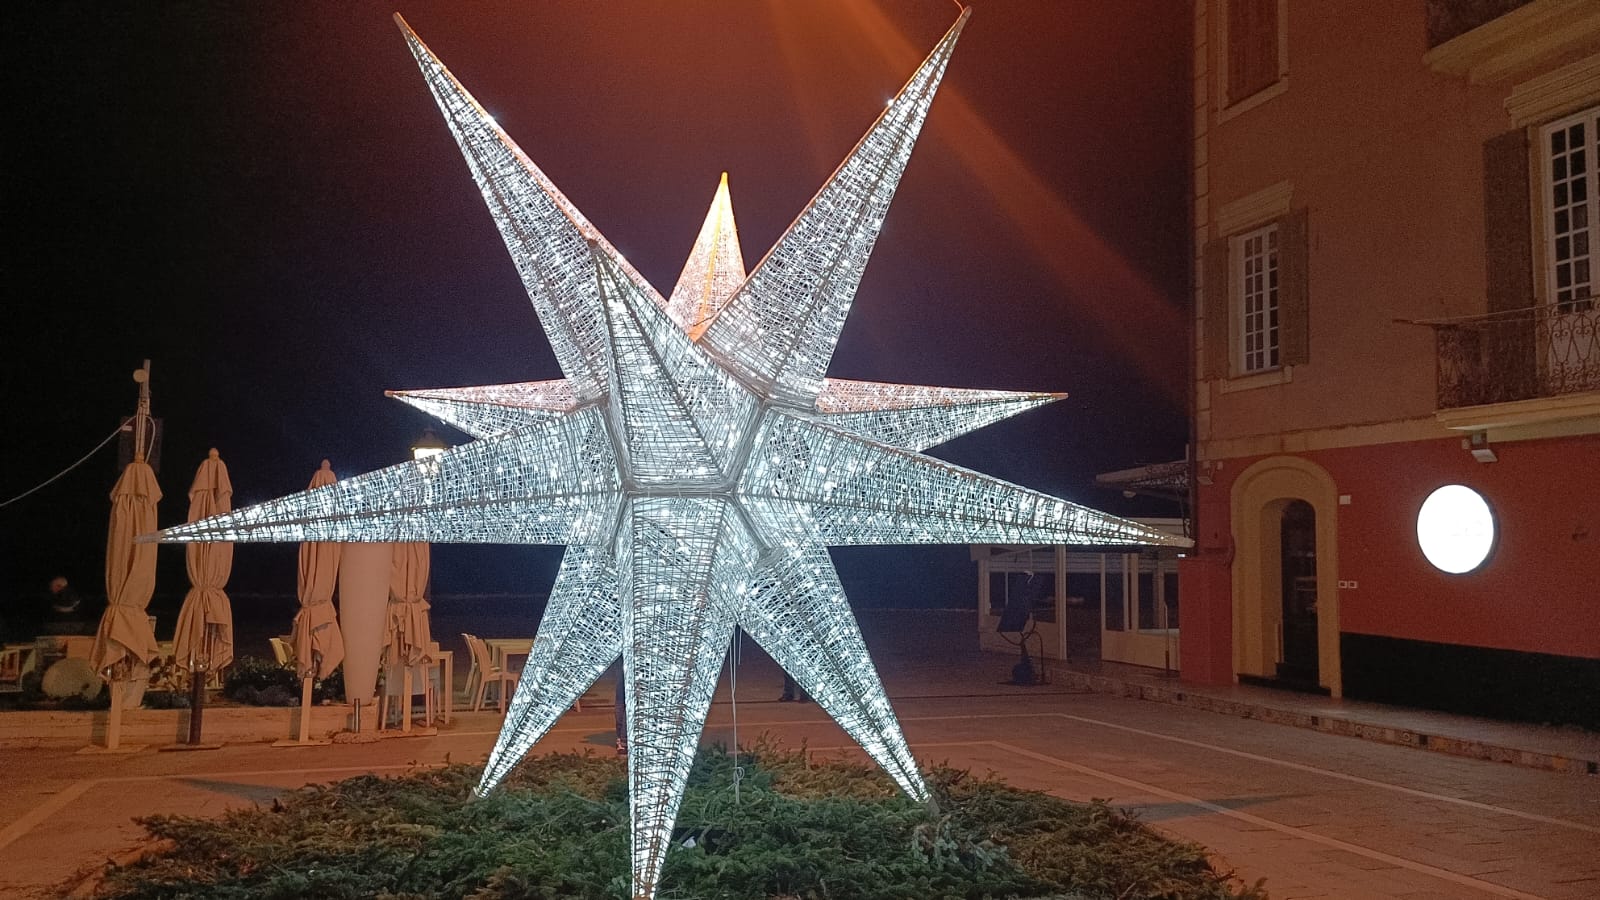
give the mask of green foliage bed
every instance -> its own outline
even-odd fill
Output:
[[[659,897],[703,900],[877,898],[1051,898],[1055,900],[1264,897],[1258,888],[1230,888],[1227,877],[1212,870],[1199,847],[1171,842],[1103,804],[1079,805],[944,767],[928,773],[940,807],[936,813],[903,797],[877,770],[764,746],[738,756],[743,773],[737,802],[733,792],[734,759],[720,747],[702,751],[690,781]],[[296,791],[271,806],[236,811],[214,820],[161,816],[142,821],[153,837],[172,839],[176,848],[109,874],[99,896],[121,898],[624,898],[628,897],[626,773],[620,759],[568,754],[530,757],[504,788],[481,800],[471,799],[479,769],[461,764],[396,778],[362,777]]]

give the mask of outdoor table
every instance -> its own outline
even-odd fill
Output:
[[[498,667],[503,671],[507,671],[507,656],[520,656],[527,657],[530,653],[534,638],[528,638],[483,638],[484,642],[490,651],[492,664]]]
[[[453,651],[441,649],[437,642],[429,643],[428,654],[432,659],[420,667],[426,670],[438,669],[439,699],[439,707],[433,715],[447,724],[452,721],[454,701],[453,692]],[[392,672],[401,672],[406,683],[402,698],[403,709],[401,731],[408,734],[411,730],[412,717],[411,712],[411,670],[415,667],[398,666],[387,669]],[[380,719],[379,729],[384,730],[386,723]]]
[[[531,652],[533,638],[505,638],[482,638],[490,654],[491,664],[503,672],[511,671],[508,667],[508,658],[512,656],[528,656]],[[502,711],[510,698],[504,696],[501,703]],[[506,687],[502,684],[498,689],[503,693]]]
[[[441,695],[440,712],[442,720],[445,724],[449,724],[452,720],[454,700],[453,685],[453,651],[440,649],[432,650],[436,664],[441,668]]]

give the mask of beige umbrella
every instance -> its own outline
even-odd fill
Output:
[[[327,678],[344,659],[344,642],[332,600],[337,582],[342,545],[336,542],[307,542],[300,544],[297,593],[301,608],[293,621],[292,642],[298,675],[302,678]],[[336,479],[329,460],[323,460],[320,469],[313,475],[309,487],[313,489],[333,484]]]
[[[122,708],[131,695],[141,698],[149,677],[149,664],[159,653],[151,618],[145,613],[155,587],[156,543],[136,543],[137,538],[157,531],[157,505],[162,495],[146,455],[154,436],[154,423],[150,415],[150,359],[132,375],[139,388],[139,401],[132,421],[134,459],[124,468],[111,492],[112,507],[108,527],[106,577],[108,605],[98,629],[91,654],[91,667],[111,684],[111,710],[107,722],[105,749],[119,750]]]
[[[195,542],[186,545],[186,564],[192,587],[186,594],[178,616],[173,653],[178,664],[190,672],[191,692],[191,711],[189,719],[189,745],[200,747],[205,686],[209,673],[225,668],[233,661],[234,644],[232,614],[229,600],[223,588],[231,571],[234,545],[230,542]],[[213,447],[199,467],[189,492],[190,503],[187,521],[192,522],[231,511],[232,488],[227,469]]]
[[[384,636],[384,661],[389,666],[414,666],[430,662],[431,631],[428,612],[430,605],[424,597],[430,570],[429,544],[425,542],[407,542],[394,545],[390,593]]]
[[[146,609],[155,588],[156,543],[135,543],[135,537],[157,531],[156,506],[162,495],[153,470],[141,455],[126,466],[111,492],[112,505],[107,542],[106,581],[108,605],[99,626],[90,660],[95,670],[111,682],[137,682],[148,677],[150,663],[160,651]],[[119,695],[114,686],[114,699]]]
[[[393,548],[389,600],[386,613],[383,653],[388,679],[399,678],[403,729],[409,732],[411,723],[410,704],[416,668],[432,664],[431,633],[428,611],[430,607],[424,596],[428,582],[430,565],[429,544],[425,542],[396,543]],[[386,682],[385,693],[393,695],[395,684]]]
[[[234,545],[230,542],[196,542],[185,545],[187,569],[192,586],[186,595],[178,616],[173,652],[178,664],[193,672],[215,671],[226,667],[233,661],[234,649],[232,615],[229,599],[223,589],[231,572]],[[190,505],[187,521],[192,522],[231,511],[232,488],[226,466],[213,447],[198,469],[189,492]]]

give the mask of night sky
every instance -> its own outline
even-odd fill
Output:
[[[560,374],[493,223],[394,23],[396,9],[552,179],[662,293],[669,292],[725,169],[748,266],[756,264],[957,16],[950,0],[719,0],[505,3],[218,3],[6,3],[0,10],[5,90],[3,386],[6,405],[0,501],[28,489],[88,451],[135,407],[131,370],[150,357],[154,414],[164,419],[161,523],[181,522],[194,469],[213,445],[230,467],[238,506],[303,489],[324,456],[345,476],[401,461],[429,419],[382,391],[553,378]],[[1184,447],[1189,5],[1171,0],[978,0],[878,243],[829,373],[840,377],[986,388],[1070,391],[1070,399],[933,450],[937,456],[1115,512],[1167,514],[1091,485],[1094,473],[1181,457]],[[103,593],[104,533],[116,456],[109,447],[60,481],[0,511],[5,546],[0,603],[19,603],[63,572],[87,593]],[[855,550],[838,554],[846,587],[858,605],[963,605],[976,591],[965,548]],[[545,591],[558,549],[442,547],[435,550],[435,593]],[[231,590],[293,593],[294,547],[241,544]],[[158,597],[186,589],[181,550],[163,548]]]

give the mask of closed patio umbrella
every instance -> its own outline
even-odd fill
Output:
[[[298,676],[302,678],[327,678],[344,658],[344,643],[333,601],[342,545],[336,542],[306,542],[299,545],[297,594],[301,608],[293,621],[292,642]],[[314,489],[333,484],[336,480],[329,461],[323,460],[320,468],[312,477],[309,488]]]
[[[197,542],[186,545],[186,562],[191,585],[179,613],[174,645],[176,662],[191,673],[191,713],[190,744],[199,743],[205,680],[209,672],[219,670],[231,664],[234,652],[233,621],[229,599],[223,589],[231,572],[233,546],[231,542]],[[231,511],[232,488],[226,466],[214,447],[199,467],[189,493],[189,522]]]
[[[160,652],[146,610],[155,588],[156,543],[135,543],[135,537],[157,531],[157,504],[162,495],[151,466],[140,455],[126,466],[110,493],[112,504],[107,538],[106,585],[108,604],[97,631],[90,661],[96,671],[113,684],[114,700],[119,694],[119,683],[136,683],[149,677],[149,664]]]
[[[139,407],[133,418],[133,461],[127,464],[110,491],[110,523],[106,531],[106,611],[94,636],[94,649],[90,651],[90,665],[110,683],[110,716],[106,723],[106,749],[118,749],[122,743],[122,709],[128,699],[144,697],[144,686],[150,682],[150,662],[161,652],[146,610],[155,591],[155,543],[134,543],[134,538],[155,532],[155,506],[162,498],[162,488],[155,483],[155,471],[146,460],[150,440],[154,440],[155,422],[150,416],[150,360],[144,360],[144,366],[132,374],[139,387]]]
[[[394,545],[392,573],[384,643],[384,658],[387,665],[420,665],[431,661],[429,650],[431,639],[429,604],[424,597],[430,572],[430,545],[425,542],[405,542]]]
[[[425,542],[406,542],[394,544],[388,607],[386,613],[383,655],[388,677],[400,676],[405,683],[402,700],[403,708],[409,709],[411,675],[414,667],[432,664],[429,604],[424,596],[427,587],[430,569],[430,545]],[[403,718],[408,728],[410,717],[408,712]],[[394,692],[391,685],[385,689],[386,693]]]
[[[111,709],[105,739],[106,750],[119,749],[122,707],[131,694],[141,699],[149,677],[149,663],[160,653],[146,609],[155,589],[156,543],[136,543],[136,538],[157,531],[157,503],[163,496],[147,458],[154,440],[154,422],[150,414],[150,359],[132,374],[140,389],[133,425],[133,459],[126,465],[112,489],[106,560],[107,607],[98,627],[90,659],[93,669],[111,684]]]

